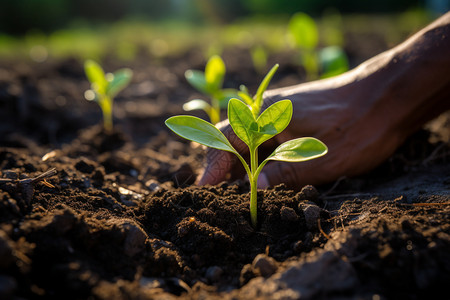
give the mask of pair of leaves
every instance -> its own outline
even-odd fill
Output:
[[[212,123],[218,123],[220,120],[220,109],[225,108],[228,102],[232,97],[236,97],[236,89],[222,89],[223,82],[226,70],[224,62],[218,55],[213,55],[208,61],[205,68],[205,72],[194,70],[187,70],[185,73],[185,77],[190,84],[199,91],[211,97],[211,103],[201,99],[195,99],[188,102],[183,105],[183,109],[186,111],[197,110],[204,110],[208,115]]]
[[[210,123],[193,116],[175,116],[166,120],[165,124],[173,131],[180,136],[184,138],[201,144],[209,147],[230,152],[240,156],[220,130]],[[275,132],[280,132],[286,127],[289,122],[285,117],[270,121],[268,117],[275,116],[287,116],[292,114],[292,105],[289,100],[284,100],[274,104],[280,103],[275,114],[269,113],[264,117],[255,121],[252,115],[247,112],[244,116],[237,119],[233,122],[242,122],[238,125],[235,123],[233,129],[238,136],[248,134],[249,137],[256,137],[257,141],[252,143],[256,144],[268,139],[276,134]],[[327,147],[320,141],[314,138],[306,137],[288,141],[278,146],[275,150],[265,161],[271,160],[275,160],[291,162],[299,162],[309,160],[324,155],[327,151]],[[249,134],[249,130],[244,128],[244,124],[253,124],[252,122],[258,123],[259,120],[263,124],[270,124],[258,128],[259,131],[255,131]],[[229,104],[229,108],[239,102],[246,105],[236,99],[232,99]],[[245,119],[251,116],[250,121]],[[262,117],[267,110],[262,113]],[[245,137],[242,141],[246,142]],[[238,128],[236,132],[235,127]]]
[[[106,96],[112,99],[122,90],[128,85],[132,77],[132,72],[129,68],[124,68],[112,73],[105,74],[104,70],[102,68],[99,64],[92,60],[87,60],[84,66],[86,75],[91,84],[92,89],[97,95]]]
[[[226,70],[225,64],[222,59],[217,55],[213,55],[208,61],[205,68],[205,72],[200,71],[196,70],[188,70],[185,72],[185,76],[188,82],[195,88],[201,92],[208,95],[215,96],[222,87],[223,82]]]
[[[263,112],[259,117],[255,118],[248,106],[238,99],[230,99],[228,106],[228,114],[229,122],[237,136],[252,149],[254,149],[267,140],[284,130],[288,125],[292,117],[292,104],[290,100],[284,100],[274,103]]]

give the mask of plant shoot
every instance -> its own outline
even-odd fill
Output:
[[[213,55],[207,62],[204,72],[197,70],[188,70],[185,72],[185,76],[188,82],[195,88],[202,93],[210,97],[210,103],[201,99],[195,99],[188,102],[183,105],[183,110],[188,111],[200,109],[205,111],[210,119],[211,123],[215,124],[220,121],[220,114],[221,108],[225,108],[229,99],[236,96],[236,89],[224,89],[222,88],[226,70],[225,64],[219,55]]]
[[[91,88],[85,92],[85,99],[97,102],[101,109],[103,114],[103,125],[105,130],[110,132],[113,128],[113,119],[112,115],[113,111],[113,103],[114,97],[128,85],[132,77],[132,70],[125,68],[119,70],[113,73],[105,73],[101,66],[93,60],[87,60],[84,65],[84,69],[87,77],[91,84]]]
[[[319,42],[319,32],[318,27],[313,18],[306,14],[300,12],[293,15],[289,21],[288,30],[288,34],[292,44],[299,50],[301,63],[305,70],[308,80],[314,80],[320,77],[322,78],[331,77],[342,73],[348,70],[348,60],[346,55],[342,48],[336,45],[331,46],[318,50]]]
[[[248,146],[250,155],[250,164],[237,152],[220,130],[210,123],[194,116],[175,116],[166,120],[166,125],[177,134],[182,137],[209,147],[234,153],[242,163],[247,173],[250,183],[250,216],[253,227],[257,227],[257,178],[268,161],[300,162],[310,160],[327,154],[327,146],[317,139],[310,137],[297,138],[283,143],[276,148],[265,160],[258,164],[258,147],[263,143],[283,131],[288,125],[292,117],[293,109],[291,101],[286,99],[274,103],[260,114],[262,103],[262,96],[278,66],[278,64],[271,69],[262,82],[253,98],[244,93],[244,102],[235,98],[230,99],[228,103],[228,117],[230,125],[237,136]]]

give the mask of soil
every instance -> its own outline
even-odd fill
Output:
[[[356,178],[344,178],[333,184],[317,187],[307,186],[298,191],[289,190],[283,185],[259,191],[259,227],[253,230],[249,217],[249,187],[244,181],[226,182],[214,186],[198,187],[193,182],[203,166],[204,151],[177,137],[164,127],[166,117],[182,113],[180,104],[199,95],[185,82],[183,73],[187,69],[203,69],[204,61],[200,51],[195,49],[177,57],[154,59],[143,55],[126,65],[135,71],[132,83],[115,101],[115,131],[107,133],[102,128],[100,111],[96,104],[84,100],[83,93],[88,87],[81,63],[73,59],[35,63],[20,61],[1,62],[0,74],[0,299],[442,299],[450,279],[450,178],[449,115],[444,115],[413,136],[385,163],[370,173]],[[254,91],[262,76],[253,70],[246,49],[233,49],[223,53],[228,68],[226,86],[235,87],[244,81]],[[270,58],[269,65],[277,61],[281,66],[270,87],[284,86],[304,80],[304,72],[293,63],[294,53],[283,53]],[[103,63],[110,72],[122,66],[110,58]],[[46,178],[31,179],[53,168],[57,171]],[[368,57],[354,57],[355,62]]]

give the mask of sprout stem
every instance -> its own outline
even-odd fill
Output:
[[[251,187],[250,196],[250,213],[252,226],[255,228],[257,227],[257,177],[253,177],[250,181],[250,189]]]
[[[251,177],[249,177],[250,185],[250,212],[252,225],[255,229],[256,228],[257,224],[257,181],[258,177],[256,173],[258,169],[258,157],[257,146],[253,149],[250,148],[250,155],[251,173]]]
[[[108,132],[112,132],[113,128],[112,109],[112,102],[111,98],[107,96],[103,96],[99,102],[100,105],[102,109],[103,117],[103,121],[104,129]]]
[[[220,122],[221,118],[220,113],[220,105],[219,100],[213,97],[211,100],[211,108],[210,117],[209,115],[212,124],[214,124],[214,125]]]

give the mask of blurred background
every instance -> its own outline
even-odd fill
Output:
[[[101,109],[92,101],[85,101],[85,91],[91,88],[82,65],[86,59],[94,59],[109,73],[124,67],[133,69],[133,77],[129,86],[114,101],[114,120],[137,140],[145,142],[165,128],[163,122],[168,116],[183,113],[182,104],[191,99],[208,99],[187,82],[185,75],[187,69],[204,70],[207,60],[216,53],[222,57],[226,66],[226,74],[223,87],[236,89],[244,83],[253,94],[265,73],[277,62],[280,66],[269,88],[276,88],[336,75],[354,67],[377,54],[396,45],[450,8],[450,0],[388,0],[368,1],[346,0],[107,0],[0,0],[0,141],[5,145],[29,145],[28,138],[43,144],[61,145],[77,137],[79,130],[101,123]],[[202,111],[194,111],[197,116],[206,117]],[[28,139],[16,136],[21,131]]]
[[[36,61],[44,61],[50,57],[75,56],[84,59],[88,57],[101,57],[107,53],[115,52],[116,59],[131,60],[144,49],[154,56],[162,56],[178,52],[190,47],[200,45],[207,56],[213,53],[219,53],[224,46],[237,45],[249,47],[260,46],[269,51],[277,51],[286,47],[286,27],[291,16],[297,12],[302,12],[314,18],[318,23],[321,35],[320,42],[327,44],[343,44],[344,33],[365,32],[372,34],[383,33],[386,45],[391,46],[450,8],[450,0],[391,0],[368,1],[346,0],[304,0],[300,1],[284,0],[83,0],[1,0],[0,5],[0,57],[29,56]]]
[[[80,25],[96,25],[128,19],[138,19],[148,21],[160,21],[170,19],[186,21],[197,24],[217,23],[222,24],[228,24],[237,19],[258,15],[269,18],[282,15],[290,15],[297,11],[301,11],[314,16],[320,16],[325,11],[330,8],[338,9],[342,14],[357,13],[387,13],[402,12],[413,9],[426,9],[431,11],[438,12],[448,9],[449,0],[402,0],[392,1],[388,0],[370,1],[344,0],[303,0],[299,1],[285,0],[148,0],[99,0],[95,1],[85,0],[2,0],[0,6],[0,30],[7,34],[27,34],[31,30],[36,30],[48,33],[61,28]]]

